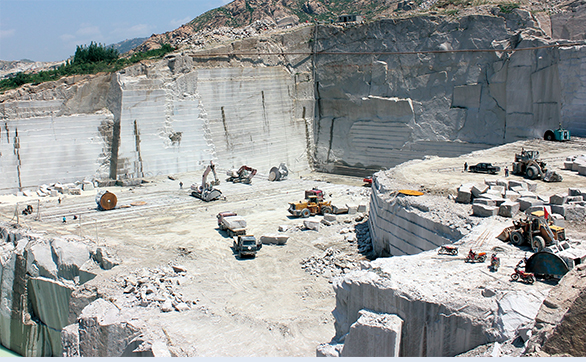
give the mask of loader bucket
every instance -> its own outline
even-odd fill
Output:
[[[496,237],[500,240],[505,242],[509,240],[511,232],[516,228],[514,226],[510,226],[506,228]]]

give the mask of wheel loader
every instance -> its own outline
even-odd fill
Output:
[[[565,240],[565,229],[559,226],[553,225],[548,221],[544,211],[535,211],[523,219],[513,221],[514,226],[506,228],[503,232],[504,240],[508,240],[512,243],[519,246],[529,244],[534,252],[539,252],[544,250],[547,246],[556,245]]]
[[[527,151],[523,149],[520,154],[515,154],[515,162],[513,162],[512,173],[516,175],[524,176],[530,179],[540,179],[546,182],[560,182],[563,180],[562,176],[554,171],[548,169],[545,162],[539,160],[539,151]]]
[[[314,189],[305,191],[305,201],[301,201],[294,203],[290,203],[288,210],[293,216],[306,218],[311,215],[332,213],[331,201],[324,201],[324,197],[323,190]]]

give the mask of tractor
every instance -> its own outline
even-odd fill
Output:
[[[301,201],[294,203],[290,203],[288,210],[293,216],[306,218],[311,215],[332,213],[331,201],[324,201],[324,197],[323,190],[314,189],[305,191],[305,201]]]
[[[546,182],[560,182],[563,180],[561,175],[560,175],[554,171],[548,170],[545,162],[539,160],[539,151],[527,151],[523,149],[520,154],[515,154],[515,162],[513,162],[512,173],[521,176],[525,176],[529,179],[540,179]]]
[[[503,232],[506,242],[507,238],[512,243],[519,246],[526,244],[530,245],[534,252],[539,252],[551,245],[558,245],[561,241],[565,240],[565,229],[559,226],[553,225],[549,222],[544,211],[534,211],[524,219],[513,221],[514,226],[506,228]]]

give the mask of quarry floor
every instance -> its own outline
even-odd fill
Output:
[[[173,175],[173,180],[164,175],[148,179],[148,183],[133,187],[107,187],[118,196],[118,206],[144,201],[145,205],[123,207],[108,211],[96,211],[95,190],[83,191],[81,196],[65,196],[40,198],[41,221],[34,221],[33,216],[20,216],[20,223],[37,230],[44,230],[48,236],[73,234],[92,239],[112,251],[121,262],[119,266],[102,273],[89,282],[114,301],[122,294],[119,282],[131,272],[174,264],[182,266],[188,271],[180,289],[185,298],[197,303],[188,311],[162,313],[158,309],[146,310],[140,316],[147,324],[163,331],[169,346],[175,346],[186,356],[315,356],[316,345],[329,341],[334,335],[334,320],[331,313],[335,306],[335,297],[328,274],[313,275],[303,269],[303,261],[311,257],[321,257],[329,247],[338,250],[350,260],[358,262],[367,258],[358,252],[357,243],[345,241],[340,231],[357,224],[356,215],[339,215],[337,224],[321,227],[319,232],[294,228],[286,233],[291,236],[285,246],[265,245],[254,259],[239,259],[231,249],[232,239],[217,228],[216,213],[233,210],[247,219],[249,233],[259,237],[264,234],[277,233],[279,225],[300,226],[303,219],[290,218],[287,211],[288,203],[301,200],[304,190],[317,187],[323,190],[334,204],[368,204],[369,189],[362,186],[361,178],[316,173],[292,174],[282,182],[268,182],[266,175],[257,174],[251,185],[226,183],[224,179],[225,170],[219,170],[224,199],[207,203],[189,196],[189,185],[201,182],[201,172]],[[586,139],[575,139],[567,144],[538,140],[522,141],[454,158],[431,158],[409,162],[389,171],[397,187],[418,189],[441,195],[455,194],[459,184],[467,182],[483,182],[484,178],[504,178],[502,171],[498,176],[462,172],[464,163],[492,162],[504,168],[522,148],[539,150],[543,158],[564,177],[564,182],[548,184],[538,181],[537,193],[546,196],[556,192],[566,192],[568,187],[586,188],[586,178],[574,172],[561,170],[565,157],[586,152]],[[15,203],[37,205],[37,198],[6,195],[0,197],[0,219],[7,221],[13,219]],[[586,239],[586,226],[579,223],[567,224],[568,237]],[[426,274],[426,263],[415,260],[419,273]],[[430,268],[437,268],[436,262],[428,264]],[[63,215],[69,222],[61,222]]]

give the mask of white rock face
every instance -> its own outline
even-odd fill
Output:
[[[399,351],[403,321],[399,316],[373,312],[366,310],[361,310],[357,321],[350,327],[350,331],[346,337],[343,349],[342,349],[341,357],[399,357]]]

